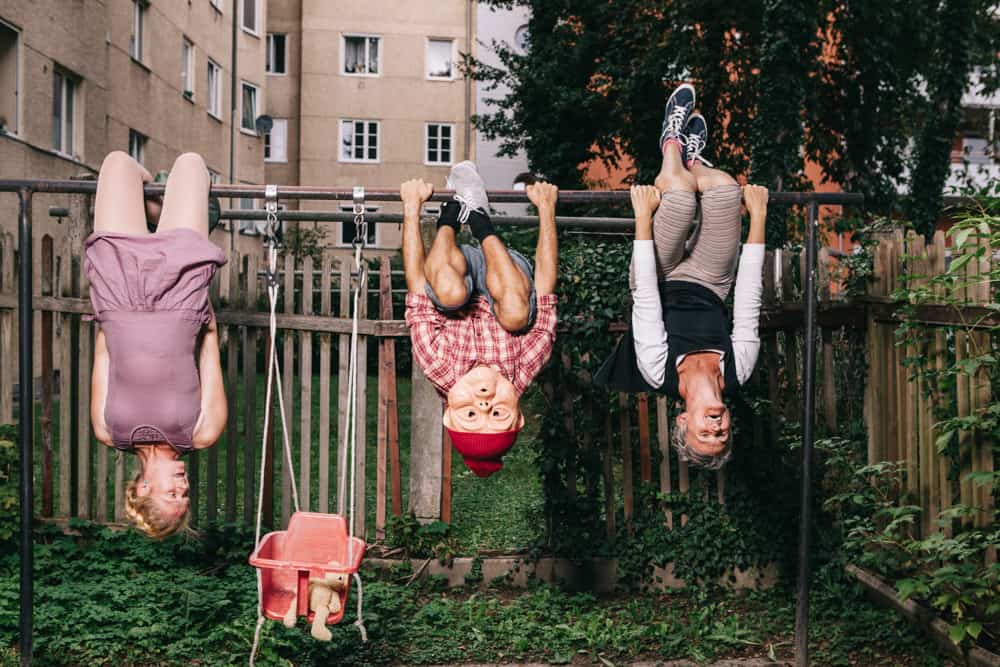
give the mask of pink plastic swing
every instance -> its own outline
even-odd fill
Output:
[[[308,609],[309,595],[308,589],[310,577],[321,578],[330,572],[352,575],[358,571],[365,551],[365,541],[348,535],[346,522],[343,516],[301,511],[292,514],[287,530],[271,532],[265,535],[249,559],[251,565],[261,570],[261,606],[267,618],[281,621],[294,600],[297,604],[296,616],[306,616],[311,623],[313,615]],[[341,594],[341,606],[339,611],[328,616],[327,624],[336,624],[342,620],[348,597],[349,587]],[[349,544],[353,542],[353,561],[350,557]]]

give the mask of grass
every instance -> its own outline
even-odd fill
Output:
[[[794,627],[794,591],[783,588],[747,593],[689,590],[668,594],[595,596],[541,584],[524,591],[499,587],[444,590],[435,579],[407,586],[410,570],[365,572],[365,621],[370,641],[363,645],[352,623],[356,615],[353,600],[331,643],[313,642],[303,620],[291,631],[274,622],[266,623],[259,665],[411,665],[448,663],[541,661],[554,664],[615,664],[635,660],[691,659],[701,663],[724,658],[791,658]],[[35,657],[38,665],[246,665],[256,615],[254,573],[245,560],[252,536],[245,530],[209,530],[201,542],[152,543],[137,535],[81,525],[77,538],[42,529],[36,549]],[[897,614],[870,606],[858,586],[830,568],[817,573],[813,589],[811,649],[813,664],[835,667],[842,665],[948,665],[931,644],[911,630]],[[17,630],[17,557],[12,554],[0,560],[0,666],[14,665]]]
[[[530,396],[525,400],[530,420],[519,439],[519,444],[506,459],[504,470],[486,479],[477,478],[466,468],[457,452],[453,452],[452,480],[452,529],[462,553],[474,554],[481,549],[513,549],[525,546],[535,536],[537,528],[529,522],[530,510],[542,504],[542,494],[534,454],[529,445],[537,428],[537,419],[530,418],[533,402]],[[256,495],[265,401],[265,374],[258,373],[255,385],[255,437],[253,442],[247,442],[245,418],[246,385],[241,379],[236,388],[236,410],[230,417],[237,425],[237,442],[231,445],[223,437],[214,449],[218,464],[218,476],[214,483],[218,500],[216,517],[208,517],[206,504],[208,488],[208,452],[199,452],[197,459],[189,458],[189,473],[196,464],[198,469],[199,525],[204,526],[225,520],[226,495],[225,474],[228,447],[235,446],[236,476],[234,512],[237,522],[254,519],[255,505],[251,504],[249,511],[244,502],[244,489],[249,480]],[[368,376],[366,399],[366,522],[369,541],[375,539],[377,417],[378,413],[377,376]],[[405,512],[408,505],[409,480],[411,381],[407,376],[397,379],[397,400],[399,421],[402,504]],[[311,485],[307,507],[315,511],[318,507],[319,469],[319,375],[312,376],[310,437]],[[337,378],[334,374],[330,382],[331,438],[329,444],[329,511],[336,511],[337,483]],[[289,420],[293,466],[298,471],[302,444],[300,391],[296,389]],[[53,404],[53,449],[54,507],[59,508],[59,402]],[[281,472],[284,462],[281,448],[280,423],[275,423],[275,477],[274,516],[280,517]],[[106,485],[109,508],[108,521],[113,517],[115,452],[110,451]],[[41,447],[36,445],[36,512],[41,513]],[[103,446],[95,442],[90,445],[92,489],[97,485],[97,454]],[[254,461],[252,475],[247,475],[244,458],[245,447],[253,447]],[[126,480],[134,474],[135,458],[126,456]],[[40,411],[36,409],[36,444],[41,442]],[[96,494],[92,499],[92,511],[96,512]],[[305,496],[300,489],[302,505],[306,507]],[[296,375],[296,388],[301,379]]]

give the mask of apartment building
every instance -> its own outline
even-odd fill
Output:
[[[215,181],[261,183],[264,177],[264,141],[255,128],[255,119],[264,113],[266,3],[262,0],[191,0],[186,2],[135,0],[0,0],[0,178],[67,178],[96,174],[105,155],[115,149],[126,150],[153,172],[169,168],[177,154],[192,150],[203,154]],[[48,205],[65,205],[66,197],[45,196],[34,209],[36,237],[65,228],[48,219]],[[237,22],[236,106],[232,105],[232,30],[235,11]],[[0,198],[0,211],[6,227],[16,219],[16,204],[11,197]]]
[[[443,188],[451,164],[475,157],[472,129],[468,121],[474,107],[472,84],[458,72],[459,53],[475,52],[475,0],[374,0],[336,3],[317,0],[270,0],[267,37],[269,109],[275,123],[266,137],[266,170],[267,181],[340,187],[396,188],[405,179],[420,176]],[[393,225],[371,225],[368,240],[375,247],[394,249],[400,245],[400,229]],[[346,247],[354,237],[353,222],[328,226],[327,244]],[[330,208],[330,202],[301,202],[302,209]],[[398,211],[393,205],[372,204],[369,211]]]

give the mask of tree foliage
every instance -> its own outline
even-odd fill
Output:
[[[695,0],[489,0],[495,7],[525,6],[530,9],[530,48],[524,53],[505,43],[483,45],[497,52],[502,67],[488,67],[466,56],[465,68],[477,80],[510,88],[509,94],[495,98],[491,111],[475,118],[476,126],[489,137],[502,139],[502,154],[525,148],[531,168],[564,187],[585,186],[586,164],[595,159],[613,167],[631,164],[634,179],[649,183],[659,166],[658,140],[665,96],[680,80],[696,83],[700,107],[711,127],[707,156],[722,168],[775,188],[798,190],[806,186],[805,158],[819,166],[822,179],[865,194],[868,210],[888,214],[900,209],[900,191],[914,192],[907,211],[926,229],[938,215],[954,137],[961,121],[960,99],[974,71],[989,91],[997,89],[1000,22],[987,0],[820,0],[768,0],[759,4]],[[789,230],[782,224],[769,231],[769,244],[783,244]]]

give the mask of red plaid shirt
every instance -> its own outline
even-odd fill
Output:
[[[446,315],[437,310],[426,295],[409,293],[406,298],[406,321],[410,329],[414,357],[426,376],[443,397],[462,376],[478,365],[496,365],[503,376],[510,380],[519,394],[524,392],[549,358],[554,340],[557,320],[557,295],[537,295],[537,315],[533,327],[523,334],[515,335],[504,330],[494,317],[487,299],[479,297],[459,315]]]

